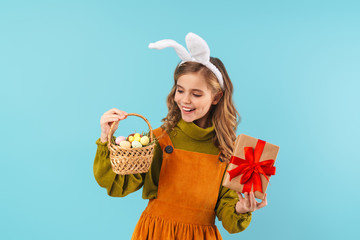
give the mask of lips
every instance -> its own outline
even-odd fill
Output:
[[[185,107],[183,106],[182,108],[183,112],[188,113],[190,113],[194,111],[196,109],[194,108]]]

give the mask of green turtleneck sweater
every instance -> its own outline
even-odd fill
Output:
[[[109,151],[107,147],[107,142],[103,143],[99,139],[95,142],[98,146],[94,162],[94,175],[96,180],[100,186],[106,188],[108,195],[116,197],[123,197],[143,187],[142,196],[145,199],[152,199],[157,197],[157,191],[162,161],[162,151],[159,144],[155,146],[153,161],[150,169],[147,173],[128,175],[117,175],[112,170],[109,155]],[[215,147],[212,141],[215,131],[213,126],[205,129],[198,127],[195,123],[190,123],[180,120],[169,136],[175,148],[190,151],[218,155],[219,149]],[[220,185],[220,189],[215,210],[217,216],[226,230],[230,233],[236,233],[245,230],[250,223],[251,219],[251,213],[237,214],[235,211],[235,206],[238,200],[236,192]]]

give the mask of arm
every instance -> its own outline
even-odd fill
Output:
[[[102,143],[99,138],[96,142],[97,146],[98,145],[93,167],[94,175],[97,182],[100,186],[107,189],[108,195],[116,197],[123,197],[131,193],[136,191],[141,188],[144,182],[144,178],[145,174],[120,175],[117,174],[112,171],[109,155],[109,151],[107,147],[107,142]]]
[[[249,226],[252,216],[251,212],[237,214],[235,210],[236,205],[239,200],[236,192],[225,187],[221,186],[218,201],[216,205],[215,211],[218,218],[222,223],[223,227],[230,233],[236,233],[240,232],[244,230]]]
[[[160,171],[162,163],[162,158],[163,154],[159,143],[157,141],[154,150],[154,154],[152,162],[150,169],[145,175],[144,179],[144,183],[142,197],[144,199],[153,199],[157,197],[157,193],[160,174]]]

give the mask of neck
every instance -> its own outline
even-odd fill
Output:
[[[212,125],[210,123],[206,122],[204,123],[198,120],[196,120],[192,122],[197,125],[199,127],[204,129],[209,127]]]
[[[204,129],[212,126],[212,122],[210,116],[210,110],[205,116],[200,119],[198,119],[192,122],[195,124],[199,127]]]

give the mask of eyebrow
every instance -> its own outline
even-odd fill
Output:
[[[189,89],[193,91],[204,92],[202,90],[198,89]],[[182,85],[177,84],[176,86],[181,88],[185,88],[181,86]]]

